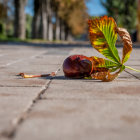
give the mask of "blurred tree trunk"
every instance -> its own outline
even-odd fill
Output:
[[[47,39],[48,27],[48,14],[46,9],[47,7],[47,0],[42,0],[42,39],[46,40]]]
[[[41,38],[45,40],[48,39],[50,41],[54,40],[53,39],[53,31],[52,16],[51,1],[52,0],[34,0],[34,13],[32,31],[33,38]]]
[[[53,16],[49,15],[48,20],[48,40],[51,41],[53,40],[53,30],[52,17]]]
[[[56,14],[56,30],[55,34],[56,32],[55,38],[56,36],[56,40],[60,40],[60,30],[61,32],[60,27],[60,19]]]
[[[25,35],[26,33],[25,30],[26,32],[25,26],[26,22],[25,18],[26,19],[25,11],[24,10],[26,3],[27,0],[14,0],[15,10],[15,20],[14,31],[15,37],[17,37],[21,39],[25,39]]]
[[[137,17],[138,21],[137,26],[137,41],[140,42],[140,0],[137,0],[138,4],[137,11]]]
[[[40,24],[41,19],[40,15],[41,11],[41,6],[40,1],[36,0],[34,0],[34,15],[32,25],[32,38],[39,38]]]
[[[65,31],[65,25],[63,21],[61,19],[60,26],[60,30],[61,40],[65,40],[66,32],[65,33],[66,29]]]
[[[47,6],[48,20],[48,40],[51,41],[53,40],[53,29],[52,16],[53,14],[51,4],[51,0],[47,0]]]
[[[67,26],[66,31],[66,40],[69,41],[73,41],[73,38],[70,30]]]

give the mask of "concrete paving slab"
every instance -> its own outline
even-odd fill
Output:
[[[28,115],[25,121],[17,131],[16,136],[14,140],[22,139],[25,134],[27,139],[32,139],[36,140],[41,139],[43,140],[48,139],[54,140],[58,139],[65,140],[77,140],[75,139],[86,140],[84,139],[90,140],[94,139],[101,140],[122,140],[126,139],[129,140],[133,139],[138,140],[140,139],[139,129],[138,131],[140,120],[139,109],[138,107],[140,103],[140,83],[138,79],[131,75],[125,72],[121,73],[119,77],[115,81],[105,83],[98,80],[71,79],[66,78],[63,73],[62,69],[52,81],[50,85],[46,91],[41,97],[42,100],[38,101],[37,103]],[[69,54],[77,54],[76,52],[87,55],[91,56],[91,49],[75,49]],[[26,129],[30,127],[31,132]]]
[[[102,55],[92,48],[75,46],[76,47],[70,48],[68,44],[66,48],[56,45],[51,44],[51,47],[44,46],[42,47],[32,45],[28,46],[24,45],[0,45],[0,59],[1,63],[0,72],[1,77],[0,82],[0,132],[0,139],[5,140],[44,140],[48,139],[55,140],[59,139],[64,140],[78,140],[76,139],[85,140],[91,140],[95,139],[100,140],[122,140],[126,139],[129,140],[133,139],[138,140],[140,139],[139,129],[140,129],[140,112],[139,108],[140,104],[140,74],[137,73],[130,70],[126,70],[131,73],[124,72],[114,81],[105,83],[98,80],[70,79],[64,77],[61,65],[62,66],[63,61],[67,56],[75,54],[82,54],[88,56],[97,56],[102,57]],[[17,77],[16,74],[20,72],[24,72],[30,74],[36,74],[49,73],[61,69],[53,79],[47,78],[22,79]],[[126,64],[134,67],[140,69],[139,59],[140,60],[139,52],[140,54],[140,49],[133,49],[133,51],[130,59]],[[119,48],[119,54],[122,55],[122,48]],[[10,53],[10,56],[6,55]]]
[[[58,55],[47,55],[45,50],[42,54],[42,49],[40,54],[40,52],[38,52],[38,55],[34,57],[28,57],[26,61],[24,60],[20,61],[22,62],[13,63],[13,64],[6,67],[1,68],[0,74],[1,76],[0,82],[0,86],[40,86],[45,84],[46,80],[45,78],[41,78],[37,80],[35,79],[22,79],[17,77],[16,75],[19,73],[24,72],[28,74],[36,74],[34,75],[41,74],[45,74],[49,73],[54,72],[59,69],[60,66],[64,59],[64,56]],[[34,52],[35,51],[31,52],[34,53]],[[26,51],[29,49],[25,50]],[[22,51],[24,51],[23,49]]]
[[[38,48],[23,46],[0,45],[0,50],[1,54],[0,59],[0,78],[1,76],[0,83],[0,117],[0,139],[8,139],[8,140],[12,137],[16,130],[16,125],[24,118],[24,114],[30,110],[30,108],[34,103],[47,88],[48,85],[51,81],[50,77],[46,78],[30,79],[23,79],[19,77],[15,76],[20,72],[24,72],[28,74],[43,74],[50,73],[59,69],[64,58],[67,53],[68,55],[70,49],[64,49],[64,52],[62,49],[58,49],[48,48],[50,49],[42,48]],[[58,52],[58,51],[58,50],[62,52]]]
[[[6,87],[0,87],[0,133],[4,131],[9,127],[14,124],[14,120],[16,120],[20,115],[21,114],[26,110],[37,96],[38,94],[42,89],[39,87]]]
[[[39,101],[29,114],[27,118],[17,131],[17,134],[14,140],[20,140],[27,139],[40,140],[38,139],[44,140],[48,139],[55,140],[59,139],[64,140],[76,140],[78,139],[83,140],[87,139],[88,140],[94,140],[92,139],[101,140],[123,140],[125,139],[130,140],[134,139],[139,140],[140,138],[139,130],[140,122],[139,108],[140,102],[136,100],[102,100],[98,99],[98,100],[75,99],[49,99],[45,100]]]

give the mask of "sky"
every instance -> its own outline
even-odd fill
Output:
[[[86,2],[86,7],[87,5],[89,15],[92,16],[98,16],[105,15],[106,14],[106,10],[105,9],[101,4],[100,0],[88,0],[88,2]],[[25,9],[26,13],[27,13],[33,16],[33,9],[32,4],[33,6],[33,0],[28,0],[28,3]],[[102,0],[104,1],[106,0]]]
[[[106,10],[105,9],[102,5],[100,1],[101,0],[88,0],[90,1],[86,2],[86,7],[87,5],[89,15],[92,16],[98,16],[105,15],[106,14]],[[104,1],[106,0],[102,0]]]
[[[26,13],[31,15],[32,17],[34,13],[33,12],[33,3],[34,5],[33,0],[28,0],[27,2],[27,6],[25,7],[25,11]]]

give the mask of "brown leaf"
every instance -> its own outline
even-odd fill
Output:
[[[91,76],[93,79],[103,80],[101,81],[108,82],[114,80],[118,75],[120,71],[120,69],[118,72],[111,74],[111,71],[106,67],[109,66],[114,66],[116,65],[112,62],[104,59],[105,58],[101,58],[93,56],[88,58],[90,59],[90,62],[91,60],[93,66]]]
[[[132,50],[132,43],[131,38],[127,30],[123,28],[117,28],[117,31],[119,35],[123,41],[124,45],[123,50],[122,63],[125,63],[128,59],[130,56],[130,54]]]
[[[118,64],[113,62],[109,60],[106,60],[106,59],[93,56],[92,56],[90,57],[89,58],[89,59],[92,63],[92,68],[91,73],[100,72],[105,72],[106,70],[106,72],[110,69],[112,69],[118,67]]]
[[[109,73],[111,72],[109,71],[105,72],[97,72],[92,74],[91,77],[94,79],[102,80],[104,82],[108,82],[113,80],[118,76],[119,72],[119,71],[113,74]]]

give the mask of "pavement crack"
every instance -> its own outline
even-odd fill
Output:
[[[41,91],[37,94],[37,96],[31,101],[26,109],[16,118],[12,120],[12,125],[8,128],[7,128],[1,132],[0,133],[0,138],[6,138],[10,140],[13,139],[16,134],[18,128],[21,124],[25,120],[32,109],[32,108],[36,103],[37,101],[42,99],[42,96],[46,91],[49,87],[52,82],[52,81],[55,77],[56,76],[52,77],[46,85],[42,87]],[[57,73],[60,69],[60,68],[54,73],[58,74]]]

